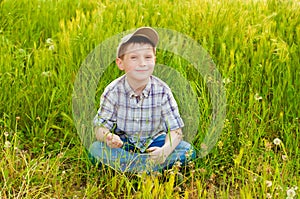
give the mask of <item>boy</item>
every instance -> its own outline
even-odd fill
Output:
[[[149,27],[143,27],[138,29],[133,33],[123,37],[117,49],[117,54],[116,63],[119,69],[125,71],[125,75],[118,78],[109,84],[105,89],[101,97],[99,110],[94,119],[94,130],[97,141],[93,143],[90,149],[90,154],[95,158],[102,163],[124,172],[159,171],[170,168],[177,160],[184,164],[191,159],[195,158],[195,152],[192,146],[188,143],[182,140],[182,133],[181,129],[184,125],[179,113],[177,104],[169,87],[160,79],[152,75],[154,69],[156,58],[156,48],[159,38],[157,32],[153,29]]]

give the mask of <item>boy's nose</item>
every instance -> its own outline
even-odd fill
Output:
[[[140,66],[146,66],[146,60],[143,58],[141,58],[140,62]]]

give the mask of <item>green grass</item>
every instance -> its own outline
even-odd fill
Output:
[[[300,168],[299,141],[300,113],[299,108],[300,94],[300,5],[300,1],[278,0],[263,1],[223,0],[219,1],[201,0],[181,1],[177,0],[161,1],[141,1],[51,0],[2,0],[0,4],[0,141],[0,198],[215,198],[287,198],[287,190],[300,185],[299,172]],[[141,26],[150,26],[175,30],[184,34],[197,41],[212,57],[223,78],[227,80],[226,87],[227,102],[226,119],[220,139],[209,155],[198,159],[188,172],[175,169],[156,176],[140,176],[120,174],[110,169],[99,168],[91,164],[78,136],[72,117],[72,95],[75,78],[81,64],[89,53],[104,40],[124,31]],[[159,51],[157,61],[173,67],[189,80],[198,96],[201,115],[198,135],[194,143],[197,148],[201,148],[201,140],[209,125],[211,105],[205,82],[195,74],[188,62],[179,56]],[[120,74],[114,69],[110,69],[101,80],[106,84]],[[94,104],[99,104],[99,96],[103,85],[100,84]],[[274,138],[279,138],[282,142],[278,146],[273,143]],[[295,197],[299,196],[299,188]]]

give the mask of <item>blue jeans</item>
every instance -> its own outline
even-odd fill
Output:
[[[124,172],[137,173],[145,171],[147,172],[156,171],[160,171],[171,168],[175,162],[180,161],[184,165],[189,161],[195,159],[196,153],[192,145],[185,141],[181,141],[172,153],[167,157],[166,161],[162,164],[154,164],[148,161],[149,155],[146,153],[141,153],[125,138],[121,138],[124,144],[121,148],[111,148],[107,146],[104,142],[97,141],[92,144],[89,150],[89,154],[92,160],[96,160],[97,163],[101,163],[114,169]],[[149,147],[160,147],[164,145],[166,135],[162,135],[157,137]]]

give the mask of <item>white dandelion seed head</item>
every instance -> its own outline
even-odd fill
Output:
[[[292,188],[290,189],[288,189],[286,193],[287,193],[287,197],[293,198],[296,194],[295,190]]]
[[[267,187],[271,187],[272,185],[272,181],[266,180],[266,182],[265,182],[267,186]]]
[[[230,83],[232,81],[228,78],[224,78],[223,81],[223,82],[225,85]]]
[[[47,44],[52,44],[53,42],[52,38],[47,38],[46,41]]]
[[[260,96],[257,92],[254,97],[256,99],[254,100],[258,100],[256,101],[262,100],[262,96]]]
[[[43,71],[41,75],[45,77],[50,77],[52,75],[51,72],[52,71],[44,71],[44,73]]]
[[[275,138],[273,141],[274,144],[276,145],[280,145],[281,144],[281,140],[279,138]]]
[[[55,50],[55,46],[52,44],[47,48],[51,51]]]
[[[288,157],[287,155],[282,155],[282,160],[285,161],[289,158]]]
[[[11,143],[9,141],[5,141],[4,147],[6,148],[10,148],[11,147]]]

